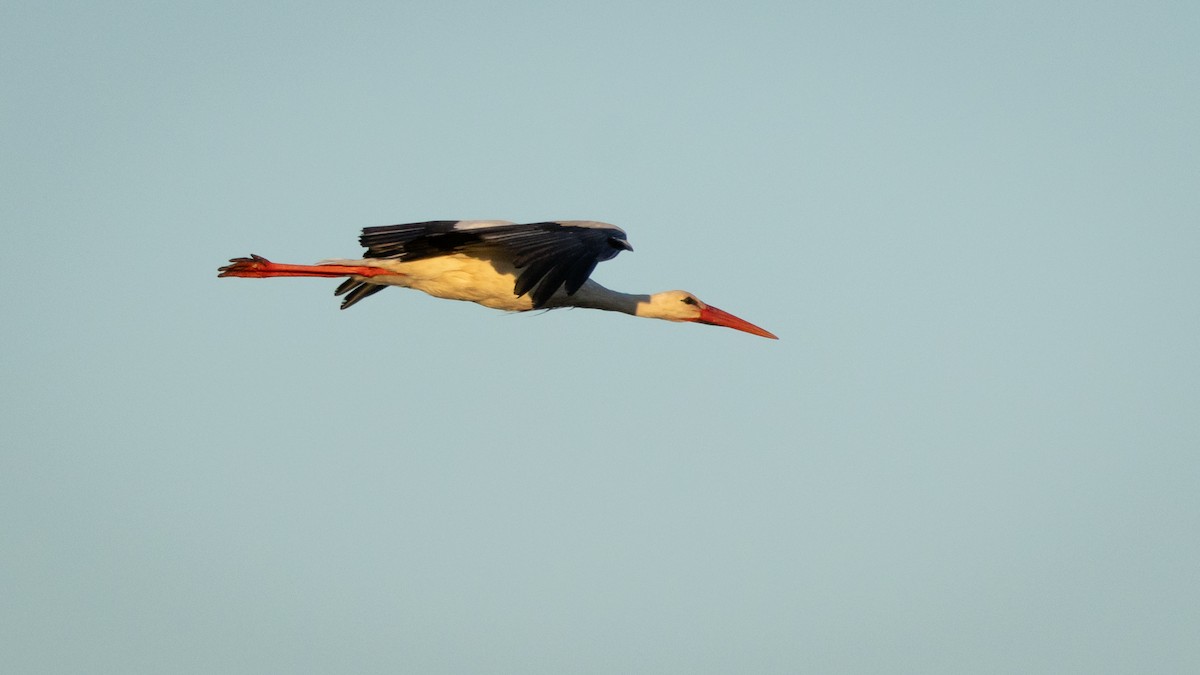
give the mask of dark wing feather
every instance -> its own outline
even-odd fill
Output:
[[[506,256],[519,271],[513,294],[520,296],[530,293],[535,308],[541,308],[563,286],[568,294],[576,293],[600,262],[614,258],[621,250],[631,250],[624,231],[615,226],[591,221],[570,221],[517,224],[494,221],[426,221],[426,222],[365,228],[359,241],[367,250],[366,257],[411,261],[453,253]]]
[[[335,292],[335,296],[346,295],[339,307],[344,310],[350,307],[361,300],[387,288],[386,285],[370,283],[351,278],[339,285]]]
[[[579,259],[566,270],[565,285],[565,289],[568,295],[572,295],[581,288],[600,261],[596,259],[584,257]]]
[[[438,256],[457,251],[460,246],[468,244],[472,241],[467,230],[456,231],[455,226],[463,221],[444,220],[364,228],[359,240],[361,245],[367,249],[366,257],[375,258],[388,258],[406,261]]]

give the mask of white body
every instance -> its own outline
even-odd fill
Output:
[[[322,265],[368,266],[390,270],[397,274],[355,278],[370,283],[392,285],[421,291],[439,298],[474,302],[490,308],[508,311],[527,311],[534,308],[529,294],[518,297],[512,291],[518,271],[503,259],[484,259],[462,254],[450,254],[407,262],[385,259],[331,259],[320,261]],[[621,293],[607,288],[589,279],[574,295],[567,295],[561,288],[547,304],[547,308],[578,307],[616,311],[636,316],[674,320],[695,320],[703,304],[686,291],[670,291],[651,295]],[[680,302],[685,298],[691,298],[691,303]]]

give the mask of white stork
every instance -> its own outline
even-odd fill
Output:
[[[492,308],[511,311],[566,307],[580,307],[616,311],[636,316],[723,326],[777,340],[772,333],[705,303],[686,291],[669,291],[643,296],[612,291],[588,278],[597,264],[632,248],[622,228],[596,221],[561,221],[521,224],[492,220],[446,220],[364,228],[359,243],[368,250],[362,259],[330,259],[314,265],[277,264],[257,255],[231,259],[229,265],[219,268],[219,277],[350,277],[336,289],[335,295],[344,295],[342,310],[390,285],[412,288],[440,298],[470,301]]]

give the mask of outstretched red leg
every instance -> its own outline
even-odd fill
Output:
[[[275,263],[253,253],[250,257],[236,258],[230,260],[231,264],[219,268],[219,277],[265,278],[270,277],[327,277],[362,276],[367,277],[383,275],[396,275],[396,272],[377,267],[340,265],[296,265]]]

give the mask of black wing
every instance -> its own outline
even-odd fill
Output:
[[[564,221],[517,224],[500,221],[429,221],[425,222],[365,228],[359,241],[367,250],[366,257],[408,261],[454,253],[504,255],[519,271],[513,293],[519,297],[529,293],[535,308],[540,308],[563,286],[568,294],[576,293],[588,278],[598,263],[613,258],[622,250],[632,250],[622,229],[612,225],[591,221]]]

